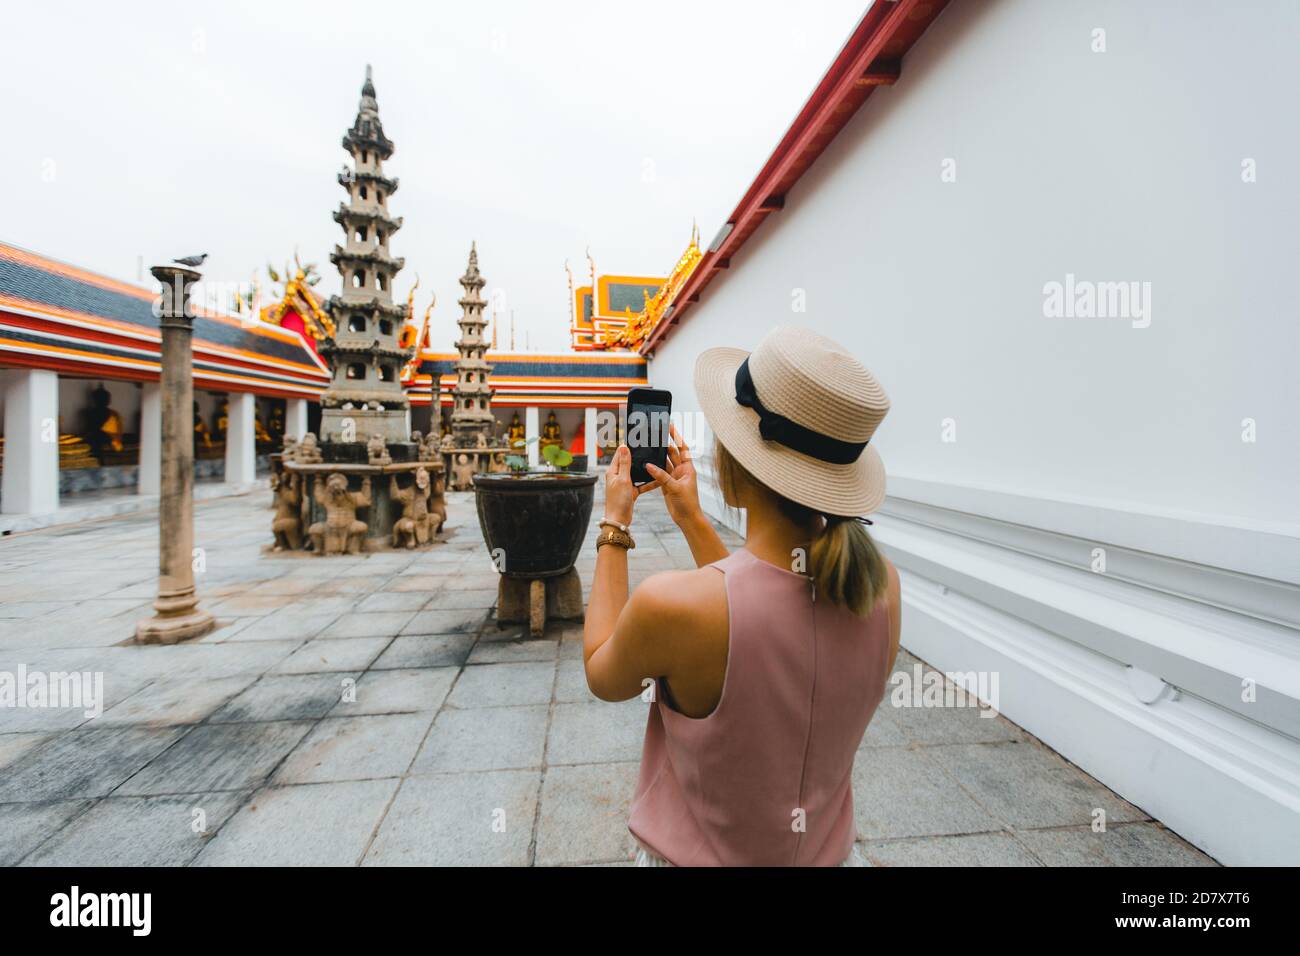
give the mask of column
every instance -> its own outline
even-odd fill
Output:
[[[0,485],[0,508],[8,514],[41,514],[57,510],[59,504],[58,377],[56,372],[34,369],[11,369],[2,373],[4,385],[4,429],[5,441],[2,485]]]
[[[158,495],[161,489],[162,425],[162,398],[161,383],[150,383],[143,384],[141,399],[141,418],[138,480],[137,493],[143,495]]]
[[[286,404],[286,415],[285,422],[286,436],[291,436],[299,440],[305,435],[308,429],[308,404],[306,399],[287,399]]]
[[[159,507],[160,567],[158,594],[154,602],[155,615],[137,624],[136,642],[149,644],[171,644],[208,633],[216,624],[211,614],[199,608],[194,586],[193,475],[193,428],[192,333],[193,313],[189,303],[190,287],[201,278],[199,272],[174,266],[156,266],[150,271],[162,286],[159,305],[161,340],[161,413],[162,433],[161,482]]]
[[[539,466],[539,442],[540,434],[539,409],[535,406],[527,406],[525,416],[525,436],[529,443],[527,447],[527,457],[530,470]]]
[[[249,392],[233,392],[228,395],[227,424],[225,455],[225,482],[230,485],[244,485],[252,483],[255,479],[256,454],[254,421],[256,396]]]
[[[598,431],[598,410],[594,407],[586,407],[584,414],[584,451],[588,457],[588,470],[594,471],[598,463],[597,443]]]

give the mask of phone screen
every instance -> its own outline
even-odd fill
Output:
[[[628,395],[625,441],[631,453],[632,459],[631,477],[634,484],[640,485],[653,480],[644,466],[650,463],[666,470],[671,408],[671,393],[665,390],[647,389],[632,389]]]

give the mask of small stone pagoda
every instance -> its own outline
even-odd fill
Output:
[[[459,281],[464,291],[459,301],[463,315],[457,320],[462,333],[456,343],[458,355],[449,434],[444,439],[442,450],[447,459],[446,465],[452,477],[451,486],[458,490],[471,488],[474,473],[505,470],[505,457],[510,451],[496,435],[496,421],[491,409],[493,390],[488,379],[493,366],[485,359],[488,343],[484,333],[486,322],[483,312],[486,303],[480,294],[486,282],[479,270],[476,244],[472,243],[466,271]]]
[[[342,277],[343,290],[324,305],[332,324],[319,341],[318,351],[331,367],[331,385],[322,393],[320,435],[307,434],[300,443],[287,444],[275,473],[276,514],[273,524],[276,551],[311,547],[317,554],[355,553],[390,546],[416,547],[432,543],[446,518],[443,492],[445,468],[436,442],[410,430],[410,404],[401,384],[402,367],[413,358],[418,334],[409,316],[409,303],[394,303],[391,284],[405,262],[389,252],[389,241],[403,221],[388,214],[387,199],[397,190],[398,180],[384,176],[383,165],[395,148],[383,131],[370,69],[367,65],[358,114],[341,141],[354,163],[337,177],[349,196],[333,215],[346,234],[344,242],[329,255]]]

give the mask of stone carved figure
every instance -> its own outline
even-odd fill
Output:
[[[272,529],[275,541],[273,551],[299,550],[303,544],[301,514],[301,475],[286,472],[272,477],[275,505],[275,516],[272,523]]]
[[[472,476],[476,471],[475,462],[470,455],[462,452],[455,455],[451,483],[454,490],[466,490],[473,487]]]
[[[283,440],[283,445],[281,459],[282,462],[293,462],[297,460],[298,439],[294,436],[285,436]]]
[[[373,434],[367,445],[368,461],[371,466],[382,466],[391,464],[392,460],[382,434]]]
[[[441,531],[445,524],[447,516],[443,470],[439,469],[430,475],[431,490],[429,502],[429,517],[431,532],[431,537]]]
[[[428,543],[441,528],[446,513],[440,518],[431,513],[430,505],[431,483],[428,471],[421,466],[415,470],[413,484],[408,488],[400,488],[396,474],[390,478],[390,498],[402,506],[402,517],[394,524],[392,543],[394,547],[404,546],[409,549]]]
[[[509,470],[508,466],[505,460],[505,454],[500,452],[492,453],[489,468],[489,473],[503,473]]]
[[[323,482],[317,480],[314,485],[314,499],[326,512],[325,520],[311,525],[308,532],[317,556],[346,553],[360,554],[367,531],[367,523],[356,518],[356,510],[372,505],[370,477],[363,480],[360,492],[349,491],[347,479],[342,473],[334,472]]]
[[[296,461],[305,464],[314,464],[323,462],[322,455],[318,445],[317,436],[313,433],[307,432],[298,444],[296,454]]]

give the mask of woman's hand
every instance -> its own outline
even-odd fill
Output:
[[[647,484],[637,488],[631,481],[631,453],[626,445],[620,445],[614,455],[606,474],[605,518],[627,525],[631,525],[635,501],[639,495],[654,488],[656,484]]]
[[[647,463],[646,470],[655,481],[642,489],[662,488],[666,505],[673,520],[683,530],[697,522],[702,516],[697,483],[697,477],[690,450],[674,424],[670,426],[671,443],[668,450],[669,472]]]

